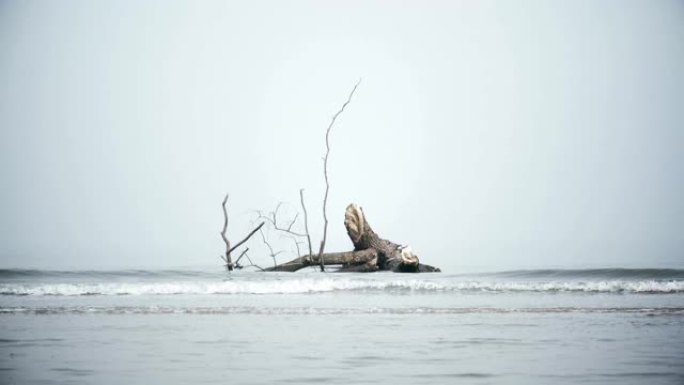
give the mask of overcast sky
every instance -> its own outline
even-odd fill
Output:
[[[363,83],[331,132],[329,226],[328,251],[351,249],[343,224],[344,207],[352,201],[363,206],[371,225],[383,237],[412,246],[422,260],[451,272],[476,269],[621,266],[684,267],[684,3],[680,1],[462,1],[446,2],[216,1],[0,1],[0,268],[27,267],[59,269],[220,265],[223,194],[231,192],[229,237],[236,241],[249,231],[257,209],[272,210],[279,201],[290,202],[283,214],[293,215],[298,208],[298,189],[305,188],[315,248],[321,236],[322,161],[325,129],[359,77]],[[253,239],[251,257],[264,265],[271,263],[258,238]],[[276,246],[289,251],[281,259],[292,258],[292,242],[267,233]]]

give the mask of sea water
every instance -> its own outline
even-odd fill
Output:
[[[473,274],[339,274],[308,271],[296,273],[227,272],[217,269],[186,271],[160,271],[142,270],[65,272],[30,270],[0,270],[0,384],[269,384],[273,383],[402,384],[571,384],[684,384],[684,270],[630,269],[566,270],[536,270]]]

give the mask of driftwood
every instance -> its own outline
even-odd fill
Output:
[[[355,204],[350,204],[345,211],[345,219],[344,223],[348,234],[354,246],[354,251],[331,253],[320,253],[316,255],[306,255],[285,263],[266,269],[264,271],[278,271],[293,272],[309,266],[323,265],[341,265],[340,272],[365,272],[382,271],[405,272],[440,272],[439,268],[420,263],[418,256],[413,253],[410,247],[397,244],[379,237],[373,230],[368,223],[361,207]]]
[[[261,230],[264,221],[235,246],[231,247],[229,240],[225,235],[228,223],[228,217],[226,208],[227,194],[223,202],[224,226],[221,235],[226,245],[225,257],[221,256],[229,270],[243,267],[238,263],[244,255],[251,264],[263,271],[276,271],[293,272],[309,266],[317,266],[324,272],[326,265],[340,265],[340,272],[365,272],[382,271],[405,272],[440,272],[438,268],[420,263],[419,259],[408,246],[403,246],[381,238],[374,232],[368,223],[361,208],[355,204],[351,204],[346,208],[344,224],[355,249],[347,252],[325,253],[328,223],[327,204],[330,188],[328,169],[328,162],[331,149],[330,142],[331,130],[336,120],[342,113],[350,102],[361,80],[359,79],[341,108],[332,118],[325,135],[326,151],[323,159],[324,167],[325,193],[323,199],[323,233],[318,253],[314,255],[308,225],[308,216],[304,201],[304,192],[300,188],[300,200],[304,216],[304,233],[294,231],[293,227],[298,217],[294,218],[287,227],[279,226],[277,221],[280,204],[268,215],[259,214],[259,218],[269,222],[272,228],[283,233],[293,240],[297,249],[298,258],[284,264],[277,264],[276,257],[281,251],[275,252]],[[253,264],[247,253],[248,248],[242,252],[234,264],[230,253],[250,238],[257,230],[261,233],[262,240],[269,250],[274,263],[273,267],[265,269]],[[306,238],[309,254],[304,256],[300,255],[299,239]]]

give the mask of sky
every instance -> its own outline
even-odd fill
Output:
[[[362,206],[371,225],[380,236],[412,247],[424,263],[440,266],[448,272],[534,268],[637,267],[684,267],[684,3],[680,1],[346,1],[4,1],[0,4],[0,268],[90,269],[221,265],[222,198],[230,192],[228,236],[236,243],[257,223],[256,210],[271,211],[282,201],[281,222],[292,219],[299,208],[299,188],[304,189],[315,250],[321,237],[325,130],[359,78],[361,83],[331,132],[328,252],[352,249],[343,225],[345,207],[352,201]],[[265,231],[281,262],[296,256],[293,242],[273,231]],[[252,259],[263,266],[272,263],[259,236],[248,242]]]

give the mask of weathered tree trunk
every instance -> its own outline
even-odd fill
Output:
[[[382,271],[405,272],[439,272],[440,269],[420,263],[418,258],[408,246],[403,246],[381,238],[374,232],[368,223],[361,207],[355,204],[350,204],[345,211],[345,225],[348,234],[354,246],[354,251],[335,253],[326,253],[312,256],[307,255],[265,270],[268,271],[284,271],[293,272],[308,266],[320,265],[322,261],[326,265],[342,265],[340,272],[365,272]]]
[[[363,265],[377,258],[377,251],[370,249],[364,250],[332,253],[316,254],[312,256],[308,255],[297,258],[289,262],[265,269],[267,271],[280,271],[293,272],[309,266],[319,266],[320,262],[319,255],[323,257],[324,263],[327,265]]]

